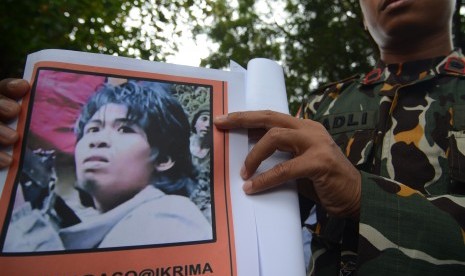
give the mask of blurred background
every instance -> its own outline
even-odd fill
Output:
[[[369,70],[377,58],[377,50],[363,27],[358,0],[167,0],[33,0],[0,0],[0,79],[7,77],[21,77],[26,55],[42,49],[55,48],[101,53],[188,65],[222,69],[227,67],[231,58],[245,67],[251,58],[263,57],[277,60],[285,69],[287,90],[291,112],[295,112],[305,93],[324,83],[345,78],[357,73]],[[465,51],[465,0],[456,0],[457,9],[454,19],[454,35],[455,45]]]

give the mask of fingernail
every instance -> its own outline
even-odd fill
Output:
[[[240,173],[240,177],[241,175],[242,179],[246,179],[248,178],[248,174],[246,169],[244,164],[241,168]]]
[[[23,80],[21,79],[17,79],[13,80],[7,83],[7,87],[10,89],[14,89],[18,87],[22,84]]]
[[[247,194],[248,194],[252,193],[252,189],[253,189],[252,185],[252,181],[248,180],[249,181],[245,181],[243,185],[243,191]]]
[[[0,168],[4,168],[10,165],[11,165],[12,161],[13,160],[11,156],[4,154],[0,154]]]
[[[11,144],[17,141],[17,132],[5,126],[1,125],[0,126],[0,139],[3,144]]]
[[[16,114],[18,110],[17,111],[17,106],[16,102],[2,98],[1,100],[0,98],[0,110],[2,113],[11,114]]]
[[[227,115],[221,115],[216,117],[215,116],[214,121],[215,123],[219,122],[223,122],[226,121],[227,117]]]

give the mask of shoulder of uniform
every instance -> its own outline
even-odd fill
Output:
[[[446,71],[450,73],[459,75],[464,76],[465,76],[465,58],[463,57],[449,57],[445,64],[444,69]]]
[[[335,98],[347,88],[352,83],[360,81],[361,76],[357,74],[344,79],[338,81],[325,84],[310,92],[302,104],[297,115],[304,118],[311,116],[307,114],[313,113],[324,100],[328,98]]]
[[[461,76],[465,76],[465,58],[463,54],[462,54],[460,50],[456,50],[451,54],[442,62],[438,65],[437,70],[438,72],[453,75]]]
[[[321,86],[310,92],[310,94],[322,94],[327,92],[328,91],[338,90],[339,91],[341,90],[348,85],[359,80],[361,75],[357,74],[352,76],[351,76],[341,80],[335,82],[327,83]]]

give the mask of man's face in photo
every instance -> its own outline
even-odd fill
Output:
[[[209,134],[210,132],[210,113],[202,113],[197,119],[195,123],[195,128],[196,132],[199,136],[203,137]]]
[[[101,107],[85,125],[83,135],[76,145],[75,156],[77,183],[78,187],[86,191],[95,199],[97,206],[101,209],[113,208],[136,194],[148,185],[154,169],[152,152],[145,132],[141,127],[130,122],[127,118],[128,109],[125,105],[111,103]]]

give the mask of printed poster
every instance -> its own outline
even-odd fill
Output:
[[[228,135],[213,128],[212,117],[228,113],[228,81],[135,70],[73,63],[56,61],[40,61],[32,68],[31,93],[22,101],[28,108],[21,114],[17,127],[22,134],[21,140],[14,149],[16,160],[8,172],[0,201],[0,268],[5,275],[238,275],[230,190]]]

